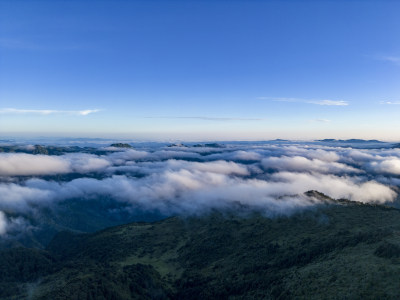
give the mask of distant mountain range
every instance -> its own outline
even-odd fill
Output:
[[[329,142],[346,143],[386,143],[378,140],[372,140],[354,139],[349,139],[345,140],[337,139],[323,139],[321,140],[317,140],[315,141],[324,142]]]
[[[16,144],[10,140],[3,140],[0,146],[0,153],[24,153],[50,155],[59,155],[67,153],[88,153],[100,155],[106,154],[113,150],[112,148],[124,150],[127,149],[137,148],[136,146],[129,143],[118,142],[109,144],[109,148],[107,145],[101,144],[95,146],[90,143],[86,146],[83,138],[81,145],[49,145],[45,144],[27,145]],[[251,142],[243,141],[241,142],[235,141],[220,143],[215,142],[211,143],[174,143],[170,144],[166,143],[137,143],[138,148],[160,146],[175,147],[213,148],[225,148],[229,145],[236,145],[241,144],[245,145],[249,144],[260,145],[264,144],[301,143],[305,143],[300,141],[293,141],[281,139],[274,139],[276,140]],[[356,148],[362,147],[369,148],[379,148],[383,147],[388,148],[400,148],[400,143],[392,143],[375,140],[351,139],[344,140],[340,139],[322,139],[311,142],[306,142],[307,144],[320,143],[340,144]]]

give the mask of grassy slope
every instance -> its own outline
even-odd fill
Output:
[[[193,218],[172,218],[153,223],[135,223],[110,228],[93,234],[75,235],[64,233],[58,235],[49,246],[47,251],[25,250],[18,254],[10,250],[14,257],[0,260],[2,272],[3,299],[10,299],[13,292],[20,299],[29,292],[33,299],[151,299],[182,298],[243,298],[350,299],[397,299],[400,294],[400,210],[377,206],[349,204],[325,206],[286,217],[270,219],[257,214],[240,217],[216,213],[205,217]],[[37,260],[37,265],[22,272],[12,259],[23,266]],[[21,258],[31,255],[23,264]]]

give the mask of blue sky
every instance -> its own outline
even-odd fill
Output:
[[[0,1],[0,132],[1,136],[26,135],[116,137],[165,140],[174,139],[194,140],[223,139],[255,140],[281,138],[302,139],[325,138],[378,138],[386,140],[400,140],[400,20],[400,2],[394,1],[156,1]]]

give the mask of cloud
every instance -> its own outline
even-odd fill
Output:
[[[50,200],[54,202],[55,198],[53,193],[47,189],[29,187],[13,183],[6,184],[2,183],[4,184],[0,184],[0,196],[1,194],[0,207],[2,209],[9,209],[16,210],[22,212],[28,212],[32,209],[30,205],[35,205],[48,204]]]
[[[389,174],[400,175],[400,158],[396,157],[392,157],[384,159],[381,161],[374,161],[369,163],[369,166],[371,170],[377,173]]]
[[[184,169],[194,171],[206,172],[229,175],[227,174],[233,174],[245,176],[250,174],[247,167],[234,162],[229,162],[220,160],[211,162],[201,162],[203,163],[195,162],[189,162],[173,160],[169,160],[167,165],[167,169],[178,170]]]
[[[396,56],[377,56],[377,59],[388,62],[393,63],[397,65],[400,65],[400,57]]]
[[[256,99],[264,100],[268,100],[280,102],[287,102],[304,103],[317,105],[326,106],[345,106],[349,105],[348,101],[342,100],[331,100],[327,99],[317,100],[302,99],[298,98],[285,98],[263,97],[259,97]]]
[[[59,156],[39,155],[20,153],[0,153],[0,176],[19,176],[42,175],[62,174],[75,172],[82,173],[95,171],[106,168],[111,165],[110,161],[95,155],[82,153],[74,154],[68,154]]]
[[[373,161],[377,159],[375,155],[369,151],[370,152],[368,152],[364,150],[358,150],[352,149],[343,153],[343,157],[346,161],[360,165],[366,163],[367,162]]]
[[[56,208],[60,205],[68,205],[68,201],[111,201],[114,207],[120,207],[128,212],[134,211],[138,207],[145,211],[158,211],[165,215],[178,214],[198,214],[215,209],[246,207],[257,209],[268,215],[284,214],[288,215],[300,209],[315,205],[316,201],[302,194],[309,190],[317,190],[335,198],[341,198],[368,203],[386,203],[396,200],[400,171],[400,149],[357,149],[326,146],[316,143],[291,142],[283,143],[266,142],[264,143],[230,143],[221,148],[201,147],[180,147],[146,146],[139,149],[123,149],[102,155],[86,153],[73,153],[55,156],[20,153],[0,153],[0,211],[6,212],[12,210],[15,215],[24,214],[40,223],[40,218],[35,214],[42,209]],[[13,221],[5,215],[1,224],[3,231],[10,232],[11,228],[17,228],[21,222]],[[41,175],[62,174],[75,173],[71,178],[61,181],[44,179]],[[92,209],[104,209],[102,204]]]
[[[324,119],[313,119],[309,121],[311,122],[326,123],[332,122],[330,121],[332,120]]]
[[[64,111],[64,113],[68,113],[81,115],[85,116],[89,114],[98,112],[101,110],[97,109],[90,109],[88,110],[72,111]]]
[[[382,104],[393,105],[400,105],[400,101],[381,101],[380,103]]]
[[[314,104],[318,105],[329,106],[347,106],[348,104],[348,102],[343,100],[318,100],[314,101],[307,101],[306,103]]]
[[[34,179],[27,181],[24,192],[42,191],[47,198],[54,198],[54,201],[63,201],[74,198],[85,199],[101,196],[110,197],[118,202],[141,207],[146,210],[158,210],[165,214],[185,213],[196,214],[215,208],[229,208],[239,204],[258,208],[269,214],[289,214],[300,207],[311,206],[310,201],[302,196],[304,191],[315,189],[337,198],[346,198],[352,200],[364,202],[377,202],[382,203],[394,200],[396,193],[388,187],[375,181],[362,182],[359,178],[343,177],[331,175],[311,174],[292,172],[281,172],[273,174],[269,180],[245,178],[215,172],[183,169],[173,170],[165,169],[164,171],[140,178],[132,178],[122,175],[114,176],[100,180],[92,178],[80,178],[65,183],[49,182],[44,180]]]
[[[384,203],[393,201],[397,195],[393,190],[386,186],[375,181],[362,182],[358,178],[342,177],[331,175],[320,175],[300,173],[281,172],[273,175],[274,180],[286,182],[293,189],[299,188],[310,190],[315,189],[335,198],[343,198],[366,203],[371,202]]]
[[[95,155],[78,153],[79,154],[68,154],[61,157],[61,159],[66,160],[69,165],[69,172],[73,172],[84,173],[102,170],[108,167],[112,164],[106,157],[100,157]]]
[[[264,118],[250,118],[230,117],[216,117],[196,116],[161,116],[159,117],[146,117],[144,118],[157,119],[193,119],[211,121],[258,121],[267,120]]]
[[[325,148],[326,149],[318,148],[312,148],[307,145],[303,146],[295,145],[291,145],[289,146],[284,146],[276,147],[273,152],[267,154],[266,157],[273,157],[286,156],[290,157],[299,156],[304,157],[310,159],[316,159],[327,162],[333,162],[338,161],[341,157],[341,153],[339,149],[335,149]]]
[[[59,157],[48,156],[42,155],[35,155],[19,153],[17,154],[0,154],[0,176],[7,176],[30,175],[41,175],[61,173],[66,173],[70,171],[69,162]]]
[[[4,212],[0,211],[0,237],[4,238],[8,236],[10,232],[14,232],[17,236],[18,235],[22,232],[22,233],[27,231],[33,229],[33,226],[29,224],[27,220],[22,217],[9,217],[7,218],[6,214]]]
[[[162,160],[175,158],[178,159],[200,159],[202,155],[198,153],[193,151],[185,151],[165,150],[158,150],[160,151],[156,151],[149,154],[149,159],[154,160]],[[195,151],[202,152],[209,152],[211,148],[204,148],[206,149],[197,150]]]
[[[84,116],[101,111],[98,109],[78,110],[39,110],[23,109],[7,108],[3,108],[1,109],[0,110],[0,114],[30,114],[45,115],[60,114],[77,115]]]
[[[301,172],[308,172],[329,173],[333,174],[354,173],[360,173],[361,171],[359,170],[341,163],[333,162],[328,162],[317,159],[309,159],[301,156],[297,156],[291,157],[284,156],[282,157],[271,157],[263,159],[262,162],[263,167],[267,169],[270,168],[279,170],[283,170]]]
[[[258,161],[256,160],[261,160],[262,156],[262,155],[254,151],[246,151],[241,150],[233,152],[231,158],[234,160],[247,160],[254,161],[252,160]]]
[[[118,165],[123,164],[127,161],[145,159],[145,158],[149,158],[150,154],[148,152],[144,151],[140,151],[132,149],[125,150],[121,150],[119,147],[119,151],[108,155],[107,159],[113,163],[114,164]]]

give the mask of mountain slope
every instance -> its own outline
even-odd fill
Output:
[[[197,299],[214,298],[281,299],[285,298],[308,299],[336,299],[340,298],[357,299],[395,299],[399,297],[398,282],[400,275],[400,210],[379,206],[342,202],[342,204],[321,205],[316,209],[300,212],[290,217],[267,218],[258,213],[252,213],[239,217],[234,214],[216,212],[207,216],[185,218],[175,217],[152,223],[135,223],[114,227],[91,234],[59,233],[48,246],[46,251],[29,249],[3,251],[0,256],[2,299],[58,299]],[[323,196],[313,193],[314,198]]]

